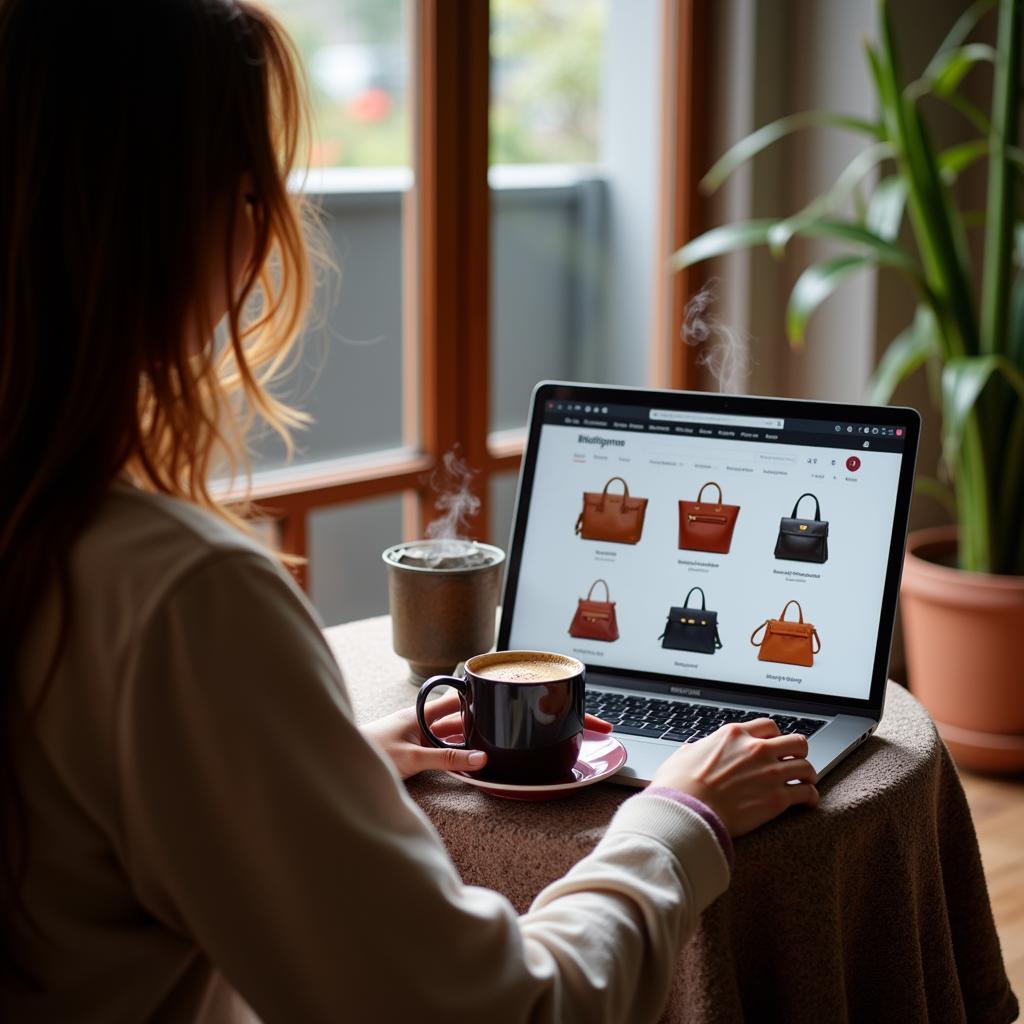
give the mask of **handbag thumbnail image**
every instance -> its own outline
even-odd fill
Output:
[[[608,480],[601,492],[585,492],[582,509],[575,524],[575,533],[584,539],[625,544],[636,544],[641,539],[648,499],[630,495],[628,485],[622,477],[616,476]],[[609,492],[609,488],[617,481],[622,484],[623,493]]]
[[[812,667],[814,656],[821,651],[821,642],[815,626],[804,622],[802,607],[798,601],[790,600],[785,605],[778,619],[768,619],[753,631],[750,643],[759,648],[758,660]],[[789,605],[797,606],[799,621],[785,620]],[[765,634],[760,642],[754,639],[763,629]]]
[[[701,487],[696,502],[679,500],[679,549],[725,554],[729,552],[740,506],[724,504],[722,490],[718,483],[711,481]],[[702,501],[705,490],[712,486],[719,492],[716,504]]]
[[[707,610],[704,590],[699,587],[694,587],[687,593],[682,607],[671,607],[666,623],[665,630],[659,638],[664,649],[682,650],[706,654],[713,654],[722,647],[717,624],[717,612]],[[694,592],[699,592],[701,596],[701,609],[690,608],[689,601]]]
[[[829,523],[821,519],[819,499],[813,493],[807,492],[799,497],[794,505],[791,517],[782,517],[774,553],[776,559],[801,561],[812,563],[824,564],[828,558],[828,543]],[[802,500],[809,497],[815,501],[814,519],[799,518],[797,514]]]
[[[610,592],[607,582],[603,579],[597,579],[591,585],[586,597],[578,599],[578,605],[568,631],[570,635],[576,638],[607,642],[615,642],[619,637],[615,605],[610,599]],[[598,583],[604,586],[605,600],[593,600],[593,592]]]

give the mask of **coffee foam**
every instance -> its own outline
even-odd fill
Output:
[[[569,678],[579,673],[582,668],[575,659],[560,655],[537,652],[524,652],[520,654],[497,654],[489,656],[482,664],[472,666],[471,671],[479,677],[506,682],[538,683]]]

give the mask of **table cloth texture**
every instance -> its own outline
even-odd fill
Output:
[[[956,770],[927,713],[905,689],[891,682],[879,731],[821,782],[821,806],[814,812],[796,808],[736,843],[736,862],[730,889],[706,910],[699,929],[678,960],[665,1022],[775,1022],[1007,1022],[1016,1019],[1019,1006],[1006,977],[969,809]],[[602,783],[560,801],[532,804],[499,800],[436,771],[409,780],[409,790],[437,828],[465,882],[498,890],[522,913],[542,889],[593,848],[618,805],[636,790]],[[364,722],[413,703],[417,691],[408,681],[407,664],[393,653],[388,616],[331,628],[325,632],[343,671],[358,721]]]

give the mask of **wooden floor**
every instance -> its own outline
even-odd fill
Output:
[[[1024,779],[1008,781],[962,772],[961,777],[967,795],[979,841],[991,901],[1007,970],[1014,991],[1024,1007]]]

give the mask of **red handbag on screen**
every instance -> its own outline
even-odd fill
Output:
[[[678,548],[683,549],[728,554],[740,506],[723,504],[721,487],[714,481],[703,484],[696,502],[679,500],[679,537]],[[716,504],[702,501],[705,490],[712,486],[719,492]]]
[[[609,642],[619,639],[615,606],[611,599],[607,581],[598,578],[591,586],[586,597],[579,599],[578,606],[569,629],[569,634],[575,638]],[[604,601],[592,599],[593,590],[599,583],[604,586],[606,597]]]

